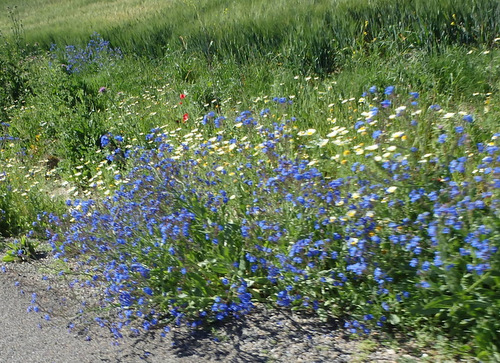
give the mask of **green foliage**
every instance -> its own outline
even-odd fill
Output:
[[[28,261],[32,259],[36,259],[40,254],[38,250],[39,243],[35,241],[29,239],[22,235],[19,240],[15,240],[11,243],[7,243],[7,249],[6,253],[2,259],[2,261],[7,262],[24,261]]]
[[[46,177],[42,169],[35,167],[28,168],[21,162],[9,159],[7,163],[0,161],[0,167],[5,170],[0,179],[0,236],[9,237],[18,235],[33,230],[39,235],[43,236],[44,228],[34,225],[39,214],[47,211],[56,213],[60,213],[64,210],[63,199],[66,193],[60,190],[55,182],[44,180]]]
[[[24,41],[21,23],[16,17],[12,9],[7,9],[12,25],[12,39],[8,39],[0,31],[0,118],[6,119],[7,109],[13,105],[20,103],[29,90],[27,70],[29,61],[23,42]]]
[[[216,113],[191,123],[194,129],[155,128],[146,137],[146,150],[139,148],[130,155],[132,172],[119,177],[121,188],[109,199],[100,202],[76,200],[72,205],[70,226],[60,225],[54,231],[57,254],[91,261],[89,268],[105,277],[113,306],[139,310],[142,317],[159,308],[162,320],[198,319],[219,320],[231,313],[237,316],[249,308],[248,293],[254,302],[275,303],[295,309],[313,309],[322,317],[341,316],[351,320],[349,327],[357,333],[376,323],[410,334],[416,328],[453,338],[456,344],[485,356],[496,351],[497,310],[495,297],[500,287],[495,276],[498,269],[498,189],[491,170],[498,151],[498,134],[473,132],[481,123],[466,114],[446,113],[437,105],[421,109],[418,94],[396,94],[391,86],[384,93],[372,91],[361,99],[341,103],[358,105],[348,113],[358,122],[345,126],[335,125],[328,130],[302,129],[300,122],[287,118],[292,106],[286,99],[278,99],[258,116],[248,112],[239,113],[235,120],[217,120]],[[129,140],[108,135],[111,156],[116,157],[118,148]],[[333,154],[342,145],[344,158]],[[123,292],[124,280],[132,281]]]
[[[6,236],[17,233],[19,229],[19,224],[18,219],[21,217],[13,211],[12,206],[13,194],[9,187],[5,187],[4,181],[2,181],[0,192],[1,192],[0,207],[0,211],[1,215],[0,220],[0,233],[2,236]]]
[[[450,1],[405,0],[395,4],[389,0],[367,1],[362,0],[280,1],[267,2],[262,0],[247,2],[234,0],[228,1],[175,1],[151,3],[143,7],[138,16],[138,3],[134,0],[125,0],[118,4],[130,9],[126,15],[111,5],[103,3],[89,4],[85,1],[74,1],[71,8],[58,3],[43,10],[49,12],[45,23],[40,12],[32,13],[35,7],[21,8],[20,12],[31,26],[27,35],[28,41],[40,43],[48,48],[52,43],[85,44],[89,35],[96,31],[127,52],[153,57],[170,56],[171,50],[184,50],[187,56],[198,54],[206,58],[209,63],[216,59],[220,60],[233,58],[239,63],[247,63],[259,58],[276,59],[304,73],[312,72],[327,73],[340,69],[348,62],[353,52],[385,55],[410,52],[414,49],[439,50],[450,45],[464,44],[470,46],[485,44],[491,45],[494,39],[499,33],[500,6],[496,0]],[[78,18],[68,22],[77,13]],[[74,11],[80,5],[81,11]]]

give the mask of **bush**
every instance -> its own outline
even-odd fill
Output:
[[[81,200],[69,201],[71,222],[55,227],[51,242],[58,257],[76,257],[87,274],[81,283],[106,285],[106,303],[119,309],[122,322],[112,324],[118,337],[120,326],[130,326],[137,332],[136,318],[142,318],[142,328],[148,330],[152,325],[187,321],[194,325],[248,313],[256,301],[297,309],[310,309],[323,317],[343,315],[350,333],[367,334],[373,329],[387,328],[410,329],[424,325],[473,348],[483,358],[498,351],[496,335],[498,331],[499,254],[500,236],[498,232],[498,133],[486,142],[474,142],[470,135],[476,124],[471,115],[445,114],[437,104],[422,112],[415,92],[405,100],[389,86],[381,95],[373,88],[360,100],[367,108],[352,129],[334,126],[324,140],[313,129],[297,131],[294,118],[272,123],[267,109],[258,115],[245,111],[233,121],[210,114],[200,121],[205,130],[182,135],[154,129],[147,137],[152,147],[122,154],[134,165],[131,173],[122,178],[122,186],[105,201]],[[344,161],[335,156],[327,163],[313,157],[326,145],[347,145]],[[373,144],[349,145],[355,132]],[[275,98],[277,111],[289,103],[286,99]],[[305,142],[295,145],[292,141],[298,138]]]

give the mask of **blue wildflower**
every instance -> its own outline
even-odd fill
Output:
[[[464,115],[462,119],[462,120],[466,122],[471,123],[474,121],[473,116],[468,114],[469,115]]]
[[[393,86],[389,86],[385,88],[384,93],[386,95],[391,95],[394,91],[395,87]]]

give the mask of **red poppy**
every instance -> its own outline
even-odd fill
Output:
[[[186,122],[189,118],[188,112],[187,114],[186,112],[183,116],[183,122]]]
[[[180,99],[182,100],[187,96],[185,94],[180,94]]]

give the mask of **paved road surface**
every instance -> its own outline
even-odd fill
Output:
[[[399,355],[393,350],[382,346],[369,352],[361,351],[359,342],[344,339],[342,332],[333,325],[320,323],[317,318],[261,307],[244,319],[214,327],[214,332],[194,332],[184,328],[173,329],[164,339],[155,333],[137,338],[125,337],[119,346],[113,346],[110,332],[97,327],[89,334],[93,337],[89,342],[85,338],[87,333],[67,332],[68,317],[80,307],[78,299],[68,299],[68,303],[61,304],[62,298],[71,294],[65,284],[52,284],[53,288],[48,292],[41,278],[40,269],[37,264],[10,264],[4,273],[0,262],[0,363],[76,363],[115,362],[189,363],[228,362],[234,363],[297,362],[349,362],[354,359],[381,362],[396,362]],[[37,299],[43,310],[52,310],[50,322],[44,320],[44,313],[26,312],[31,303],[32,292],[37,292]]]
[[[162,349],[164,345],[153,341],[129,340],[118,346],[113,346],[110,337],[94,335],[92,340],[86,341],[84,335],[80,336],[76,333],[69,333],[66,327],[68,322],[62,317],[53,316],[50,322],[44,321],[43,314],[27,313],[27,309],[31,304],[31,293],[36,284],[34,276],[19,274],[10,270],[5,273],[0,273],[0,363],[56,363],[133,362],[153,362],[178,363],[200,361],[196,356],[176,357],[171,349]],[[15,281],[20,281],[20,287],[15,286]],[[49,297],[48,300],[55,304],[58,303]],[[146,359],[147,351],[151,353]],[[23,295],[21,289],[26,289]],[[203,362],[210,361],[203,358]]]

